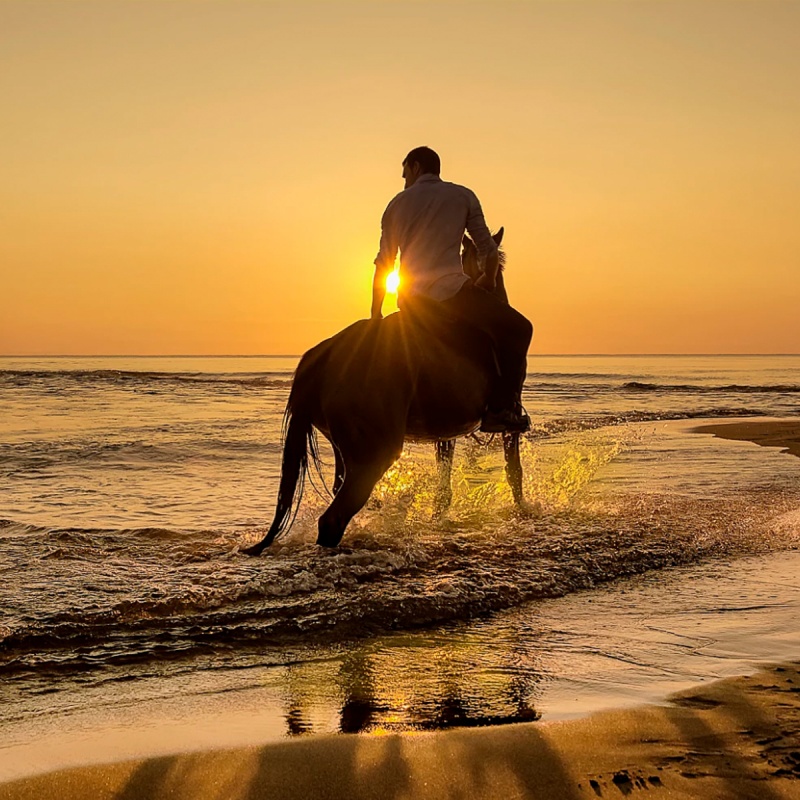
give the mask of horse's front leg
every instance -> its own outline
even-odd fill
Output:
[[[505,460],[505,470],[507,479],[511,489],[514,501],[518,505],[522,505],[523,501],[523,474],[520,456],[520,433],[503,433],[503,445]]]
[[[437,495],[434,502],[434,517],[440,517],[448,510],[452,501],[452,491],[451,480],[453,460],[455,449],[455,439],[436,442],[436,456],[438,472],[438,480]]]

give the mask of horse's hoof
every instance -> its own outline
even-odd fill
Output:
[[[325,540],[318,538],[316,544],[320,547],[330,550],[338,548],[341,539],[335,540]]]
[[[319,531],[316,543],[318,546],[326,548],[334,548],[338,547],[343,537],[343,532],[331,531]]]
[[[531,502],[523,500],[515,506],[515,512],[519,517],[528,519],[532,518],[536,519],[541,518],[544,514],[544,509],[541,502],[538,500]]]
[[[263,551],[264,547],[261,543],[239,550],[242,554],[250,556],[260,556]]]

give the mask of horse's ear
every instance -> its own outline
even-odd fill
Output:
[[[500,246],[503,238],[504,232],[504,227],[501,227],[492,237],[496,244],[496,245]]]

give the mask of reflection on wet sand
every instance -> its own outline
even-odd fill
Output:
[[[797,651],[798,635],[794,621],[800,607],[799,554],[787,553],[658,572],[565,598],[542,601],[488,617],[413,633],[398,633],[338,645],[269,672],[269,686],[283,698],[283,730],[292,736],[310,733],[419,731],[495,725],[584,714],[595,709],[649,702],[703,678],[746,672],[752,662],[764,657],[791,658]]]
[[[423,633],[418,642],[407,642],[405,646],[377,646],[373,644],[346,653],[333,664],[326,662],[322,676],[319,662],[292,665],[283,672],[284,716],[287,734],[291,736],[329,732],[333,729],[343,733],[374,732],[404,730],[434,730],[461,727],[479,727],[538,720],[542,715],[535,708],[534,699],[540,678],[521,646],[515,653],[506,646],[497,647],[488,659],[485,651],[480,652],[480,664],[470,656],[470,648],[486,645],[484,640],[470,642],[459,638],[426,647]],[[337,721],[334,727],[330,718],[335,703]],[[327,713],[319,713],[327,705]]]

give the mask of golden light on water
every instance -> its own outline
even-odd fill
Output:
[[[386,276],[386,289],[388,293],[393,294],[397,293],[400,283],[400,276],[398,270],[394,270]]]

